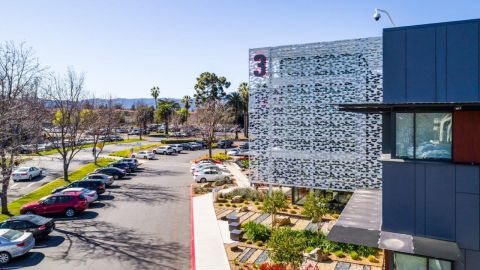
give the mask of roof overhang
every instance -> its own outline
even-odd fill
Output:
[[[360,189],[355,191],[353,195],[334,226],[332,228],[327,237],[330,241],[354,244],[378,248],[405,253],[454,261],[462,261],[462,254],[457,244],[454,242],[422,237],[385,231],[381,230],[382,218],[382,190],[372,190]]]
[[[340,104],[336,104],[339,106],[339,110],[342,111],[364,113],[380,113],[396,111],[433,111],[431,110],[440,111],[469,110],[480,110],[480,102],[451,102],[447,103],[362,103]]]

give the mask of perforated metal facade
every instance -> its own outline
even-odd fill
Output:
[[[378,159],[381,153],[381,117],[377,115],[363,115],[339,111],[336,104],[349,103],[382,103],[382,38],[371,38],[254,49],[250,49],[250,101],[249,105],[250,127],[251,179],[252,183],[269,183],[281,185],[351,191],[357,188],[381,188],[381,165]]]

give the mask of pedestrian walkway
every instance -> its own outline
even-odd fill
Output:
[[[195,260],[196,270],[230,270],[228,259],[224,247],[224,242],[222,238],[222,234],[217,221],[213,205],[212,194],[208,193],[203,195],[192,198],[193,202],[194,241],[195,253]]]
[[[230,162],[225,162],[224,164],[237,181],[237,185],[240,187],[250,187],[250,182],[248,178],[245,174],[244,175],[239,167],[239,166],[234,163]]]

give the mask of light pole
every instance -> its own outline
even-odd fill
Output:
[[[381,9],[375,8],[374,12],[373,17],[375,21],[379,21],[381,17],[380,11],[381,13],[385,13],[388,17],[390,21],[394,27],[396,26],[393,20],[388,11]]]

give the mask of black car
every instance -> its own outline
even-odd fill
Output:
[[[134,162],[121,161],[118,161],[114,163],[126,164],[128,169],[127,172],[134,172],[136,170],[137,166]]]
[[[231,140],[220,140],[219,142],[218,140],[217,147],[220,148],[224,149],[228,148],[231,148],[233,144],[233,141]]]
[[[103,180],[82,180],[80,181],[76,181],[66,186],[62,186],[57,188],[52,191],[52,194],[62,191],[68,188],[85,188],[87,189],[96,191],[98,195],[103,194],[105,191],[105,184]]]
[[[32,214],[30,215],[21,215],[10,218],[0,223],[0,229],[12,229],[20,231],[28,232],[32,233],[33,237],[37,240],[44,238],[49,235],[51,231],[55,228],[55,224],[53,219]]]
[[[244,143],[240,143],[239,148],[244,150],[248,150],[249,148],[249,143],[247,142],[242,142]]]
[[[135,158],[124,158],[120,160],[117,162],[127,163],[131,163],[135,165],[135,167],[136,169],[139,165],[139,163],[137,159]]]
[[[128,173],[131,172],[131,168],[130,167],[127,163],[115,162],[114,163],[110,163],[107,167],[113,167],[123,170]]]
[[[190,144],[188,143],[182,143],[181,145],[183,149],[183,150],[187,150],[191,151],[192,149]]]
[[[199,144],[204,149],[208,148],[208,146],[206,142],[204,141],[195,141],[195,143]]]
[[[122,170],[115,167],[104,167],[106,168],[101,168],[97,169],[94,173],[100,173],[113,176],[113,177],[115,180],[120,179],[126,176],[126,172],[122,171]]]

